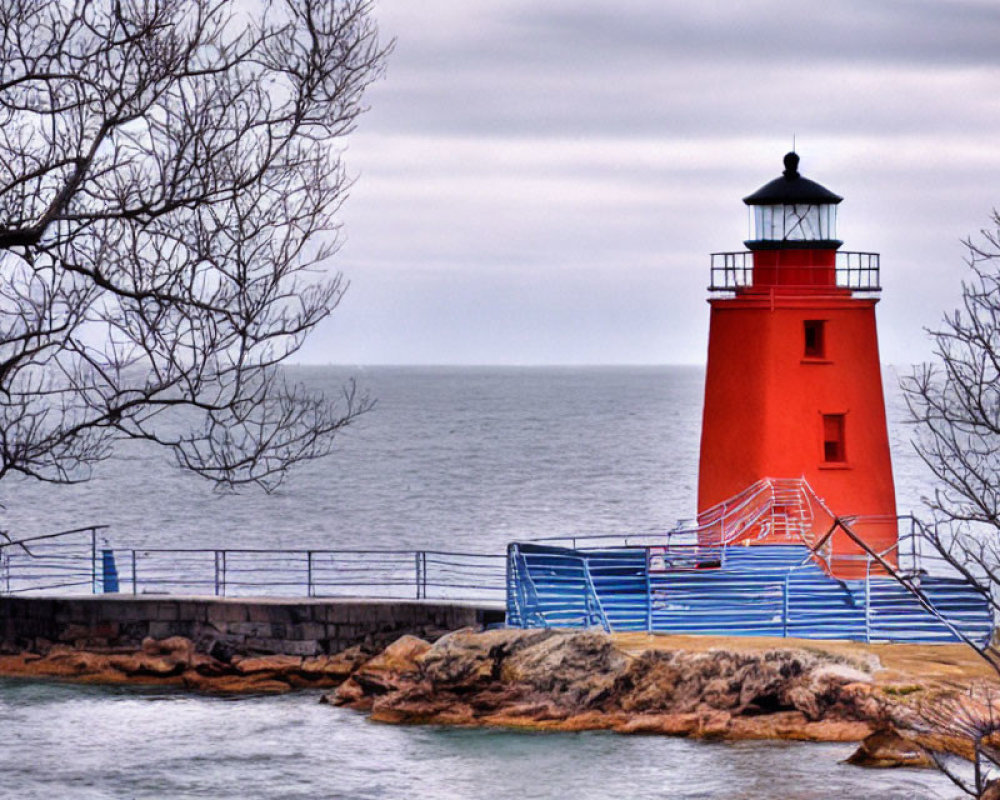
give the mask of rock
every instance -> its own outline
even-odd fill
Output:
[[[803,714],[808,720],[817,720],[821,718],[822,714],[822,707],[815,691],[805,686],[795,686],[790,688],[786,691],[785,695],[792,706]]]
[[[299,669],[300,674],[308,678],[327,678],[338,682],[344,680],[372,657],[359,646],[355,646],[337,654],[318,656],[304,659]]]
[[[206,677],[213,677],[231,673],[232,669],[230,664],[220,661],[210,655],[199,653],[195,653],[190,664],[190,668],[198,672],[197,673]]]
[[[678,688],[686,678],[676,660],[676,652],[646,651],[632,661],[616,679],[613,690],[622,709],[629,712],[648,713],[662,712],[668,710],[693,711],[693,704],[678,696]]]
[[[865,721],[855,721],[836,719],[823,720],[810,722],[805,726],[804,739],[810,741],[839,742],[858,742],[870,735],[873,729],[873,724]]]
[[[105,672],[109,669],[110,665],[106,656],[84,651],[80,651],[60,645],[55,645],[47,655],[31,664],[33,674],[48,677],[62,677],[71,678],[91,674]]]
[[[48,655],[42,657],[26,654],[15,657],[4,657],[1,669],[3,675],[12,675],[17,677],[68,680],[76,682],[115,685],[129,682],[130,676],[115,668],[111,662],[112,656],[75,650],[61,645],[53,647]]]
[[[699,702],[717,710],[736,709],[751,702],[756,693],[753,687],[747,686],[745,691],[741,676],[727,675],[725,677],[713,678],[702,684],[698,698]],[[749,698],[745,701],[740,699],[745,694]]]
[[[0,675],[7,676],[18,677],[24,675],[27,669],[28,664],[39,659],[36,654],[19,653],[15,654],[0,654]]]
[[[364,663],[365,670],[373,670],[377,669],[402,674],[408,674],[418,671],[420,660],[431,647],[427,641],[411,635],[404,635],[385,648],[382,653]]]
[[[234,657],[230,663],[240,675],[246,675],[260,673],[267,673],[273,675],[280,675],[297,670],[301,667],[303,659],[299,656],[279,655],[266,655],[268,656]]]
[[[843,664],[818,664],[809,671],[808,679],[793,688],[788,695],[795,707],[807,715],[810,720],[816,721],[833,714],[839,717],[855,719],[874,719],[880,716],[883,705],[874,696],[871,689],[872,679],[871,675]]]
[[[714,738],[782,738],[859,741],[869,734],[881,707],[874,703],[870,675],[825,653],[793,649],[756,652],[716,650],[706,652],[646,651],[632,657],[617,649],[611,637],[594,631],[500,630],[478,633],[466,630],[447,635],[432,645],[406,636],[361,666],[325,701],[371,712],[372,719],[384,722],[507,726],[548,730],[612,729],[626,733],[657,733]]]
[[[726,738],[741,740],[776,739],[806,740],[812,737],[806,732],[810,722],[801,711],[792,710],[749,716],[735,716],[731,718]]]
[[[725,738],[727,733],[731,727],[733,718],[732,715],[724,711],[714,710],[702,712],[698,717],[698,723],[693,735],[702,738]]]
[[[450,697],[430,697],[427,692],[420,689],[413,689],[396,694],[389,703],[385,696],[372,701],[371,720],[399,724],[420,724],[441,721],[442,715],[448,718],[448,724],[457,725],[476,725],[476,715],[471,707]]]
[[[821,699],[810,682],[813,668],[819,663],[816,657],[802,651],[788,650],[759,653],[735,653],[727,651],[711,651],[707,653],[691,653],[680,651],[645,651],[628,666],[617,679],[614,692],[624,711],[686,713],[704,708],[730,712],[739,715],[768,714],[798,709],[814,720],[819,718],[828,702]],[[822,682],[822,691],[827,691],[828,685]]]
[[[585,712],[570,715],[564,719],[557,717],[541,717],[540,721],[545,729],[574,732],[601,730],[613,730],[616,724],[620,724],[621,720],[618,715],[604,713],[597,711],[583,711]]]
[[[504,653],[498,653],[491,649],[491,657],[502,662],[498,671],[494,669],[492,676],[502,683],[520,685],[530,692],[544,694],[560,704],[573,709],[591,709],[609,697],[617,675],[627,663],[626,657],[616,649],[608,635],[588,632],[577,634],[562,634],[539,639],[514,649],[506,642]]]
[[[692,736],[698,728],[699,722],[699,715],[694,713],[678,713],[676,714],[644,714],[626,717],[624,721],[616,725],[614,731],[627,734],[657,734],[675,736]]]
[[[201,675],[195,671],[190,671],[181,676],[182,683],[185,688],[209,694],[282,694],[291,691],[291,686],[287,682],[266,677],[260,674],[238,675],[227,675],[211,678]]]
[[[873,680],[871,673],[840,663],[825,663],[814,667],[811,671],[812,682],[816,685],[841,685],[862,683],[871,684]]]
[[[142,677],[170,677],[179,675],[196,664],[204,664],[206,657],[196,653],[192,642],[185,637],[175,636],[160,641],[148,637],[144,639],[138,652],[127,654],[114,654],[107,657],[111,668],[129,676]]]
[[[129,676],[159,676],[163,677],[177,675],[185,671],[187,664],[183,661],[178,661],[168,656],[149,655],[146,651],[135,654],[127,655],[112,655],[108,657],[109,666]]]
[[[499,677],[500,665],[513,653],[556,635],[552,630],[532,630],[500,629],[477,634],[467,629],[440,638],[423,657],[423,672],[436,688],[453,690],[466,689],[486,684]]]
[[[348,683],[352,682],[360,686],[368,696],[379,696],[410,682],[413,676],[420,672],[420,660],[431,647],[430,643],[413,636],[407,635],[398,639],[387,647],[383,652],[366,662],[354,672]]]
[[[337,655],[306,659],[298,656],[233,657],[229,664],[197,650],[189,638],[176,636],[161,640],[146,637],[138,650],[126,652],[95,653],[63,644],[50,645],[46,653],[23,652],[15,655],[0,655],[0,675],[63,680],[99,684],[151,684],[181,686],[192,690],[216,693],[284,693],[294,688],[335,686],[370,656],[361,648],[355,647]],[[430,646],[410,637],[383,652],[382,667],[408,672],[414,669],[415,659]],[[213,642],[205,640],[202,644],[208,648]]]
[[[190,639],[180,636],[173,636],[161,640],[157,640],[147,636],[141,643],[141,652],[151,656],[168,656],[179,662],[190,663],[195,650],[194,644]]]
[[[912,740],[901,736],[899,732],[891,728],[884,728],[875,731],[865,738],[854,753],[845,761],[850,764],[867,767],[934,767],[934,762],[923,748]]]
[[[337,706],[348,706],[360,710],[370,710],[374,701],[372,697],[366,695],[365,689],[357,682],[352,677],[343,682],[333,693],[324,696],[325,702]]]

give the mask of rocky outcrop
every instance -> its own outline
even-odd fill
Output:
[[[883,700],[872,688],[871,674],[861,667],[828,654],[786,649],[751,654],[722,650],[700,653],[651,649],[633,657],[617,649],[611,637],[597,632],[576,632],[499,630],[482,633],[458,631],[432,645],[406,636],[353,673],[327,701],[369,712],[373,720],[396,723],[435,723],[465,725],[497,725],[565,730],[608,729],[620,732],[732,738],[790,738],[811,740],[858,741],[871,733],[883,717]]]
[[[308,657],[283,655],[261,656],[231,656],[226,660],[197,651],[194,644],[186,637],[174,636],[159,640],[148,638],[142,641],[140,649],[99,652],[80,650],[63,645],[54,645],[43,654],[29,652],[0,656],[0,676],[38,678],[104,684],[150,684],[171,686],[200,692],[232,694],[259,693],[276,694],[302,688],[331,688],[337,686],[372,656],[372,652],[358,645],[335,655]]]

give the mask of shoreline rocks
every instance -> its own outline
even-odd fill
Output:
[[[496,726],[543,731],[607,730],[628,735],[664,735],[726,740],[761,739],[862,743],[848,763],[866,766],[926,766],[932,763],[920,743],[967,758],[968,742],[913,725],[916,694],[926,701],[950,692],[911,674],[905,688],[873,679],[880,666],[872,653],[839,654],[806,645],[752,649],[734,645],[698,649],[687,641],[657,641],[657,646],[623,649],[614,636],[592,631],[514,630],[473,631],[465,629],[445,635],[433,643],[406,634],[383,649],[360,645],[333,655],[309,656],[203,653],[184,636],[144,640],[140,649],[81,650],[54,644],[44,653],[0,654],[0,676],[114,685],[160,686],[211,694],[277,694],[306,689],[326,690],[320,701],[365,712],[373,721],[391,724],[434,724],[471,727]]]
[[[308,657],[281,655],[233,655],[226,661],[198,651],[190,639],[175,636],[160,640],[146,638],[139,650],[119,649],[103,651],[80,650],[64,645],[54,645],[44,654],[28,652],[0,656],[0,677],[60,680],[92,684],[165,686],[206,693],[229,694],[278,694],[305,688],[329,689],[338,686],[360,665],[371,658],[372,653],[358,645],[335,655]]]
[[[501,726],[547,730],[608,730],[632,734],[656,734],[735,739],[779,738],[818,741],[861,741],[885,721],[883,699],[873,690],[871,674],[860,666],[830,655],[791,648],[757,653],[650,650],[631,657],[615,647],[611,637],[595,632],[524,631],[502,630],[481,633],[458,631],[430,644],[408,636],[401,639],[361,666],[325,701],[367,712],[374,721],[401,724],[440,724],[474,726]]]

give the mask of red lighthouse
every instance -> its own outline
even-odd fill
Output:
[[[700,461],[698,507],[700,515],[762,479],[803,479],[837,516],[859,516],[853,528],[875,552],[886,552],[897,540],[895,497],[880,370],[875,315],[879,283],[878,254],[844,252],[836,235],[836,210],[842,198],[798,173],[798,154],[786,154],[783,174],[744,199],[751,212],[751,238],[744,243],[750,252],[713,254],[708,355]],[[858,546],[839,533],[831,540],[834,555],[858,553]],[[766,530],[755,542],[771,543]]]

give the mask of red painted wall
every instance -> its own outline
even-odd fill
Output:
[[[826,292],[812,293],[777,289],[772,292],[752,290],[737,297],[711,300],[710,333],[701,446],[698,505],[699,512],[740,492],[759,478],[804,478],[837,515],[879,515],[895,518],[896,508],[881,379],[874,308],[876,300]],[[846,461],[835,465],[824,461],[823,414],[844,414]],[[895,519],[858,525],[858,531],[872,547],[882,551],[896,542]],[[805,320],[824,320],[824,357],[805,357]],[[841,536],[834,538],[834,551],[839,554],[858,552],[857,547]]]

